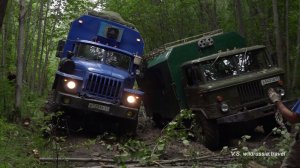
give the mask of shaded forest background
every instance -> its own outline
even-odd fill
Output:
[[[68,0],[0,0],[0,85],[0,116],[12,120],[17,120],[24,117],[38,115],[40,105],[44,103],[44,97],[50,89],[59,60],[54,56],[58,40],[66,38],[70,22],[89,10],[111,10],[120,13],[124,19],[134,24],[142,34],[146,46],[145,51],[146,53],[166,43],[220,28],[225,32],[234,31],[238,32],[247,39],[248,45],[263,44],[267,46],[270,53],[276,53],[277,64],[285,69],[287,74],[286,83],[291,93],[298,93],[299,86],[300,28],[300,0],[286,0],[282,1],[274,0],[224,0],[220,1],[214,0],[102,0],[78,0],[74,1]]]

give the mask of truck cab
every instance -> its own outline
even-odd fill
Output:
[[[54,102],[64,109],[75,109],[84,112],[86,111],[99,113],[121,119],[125,125],[124,132],[128,127],[128,131],[135,131],[137,123],[139,109],[143,92],[134,89],[134,84],[137,70],[140,64],[143,53],[144,44],[139,32],[133,25],[123,20],[117,13],[111,12],[90,12],[80,17],[72,22],[67,39],[58,43],[57,55],[60,59],[60,63],[58,67],[52,89],[54,90]]]
[[[201,58],[189,61],[182,65],[182,69],[184,76],[183,84],[189,108],[195,113],[197,122],[202,128],[199,136],[204,143],[211,148],[216,148],[221,144],[220,139],[221,130],[219,126],[224,124],[241,123],[250,121],[273,115],[275,114],[274,105],[270,101],[268,97],[268,88],[274,88],[281,96],[284,103],[289,103],[286,93],[286,89],[284,85],[284,71],[273,64],[267,51],[265,46],[258,45],[234,50],[221,52]]]

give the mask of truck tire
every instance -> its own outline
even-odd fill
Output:
[[[154,121],[156,127],[160,128],[164,128],[163,127],[162,119],[160,115],[156,113],[155,112],[152,116],[152,120]]]
[[[212,120],[209,120],[204,117],[202,113],[196,113],[195,115],[195,119],[193,125],[193,131],[195,135],[196,140],[200,141],[203,144],[208,148],[211,150],[215,150],[219,148],[220,146],[220,136],[219,129],[217,123]]]
[[[55,99],[55,91],[51,91],[48,96],[47,101],[45,105],[44,115],[50,115],[55,113],[59,111],[59,105],[55,102],[54,97]]]
[[[152,120],[154,121],[156,127],[157,127],[161,129],[165,127],[171,120],[172,119],[167,119],[163,118],[160,114],[156,113],[155,112],[152,116]]]
[[[137,132],[137,130],[138,120],[133,120],[129,121],[125,126],[127,127],[126,132],[126,134],[130,136],[135,136]]]
[[[44,137],[48,137],[54,134],[55,134],[57,125],[58,125],[57,121],[58,121],[57,117],[55,116],[56,114],[60,109],[59,105],[55,102],[54,97],[55,99],[55,91],[51,91],[48,95],[47,101],[44,107],[44,115],[46,119],[45,120],[45,125],[43,131],[43,135]],[[47,118],[49,116],[52,118]]]
[[[138,119],[134,120],[121,119],[118,121],[117,132],[120,135],[122,135],[135,136],[136,134],[138,122]]]

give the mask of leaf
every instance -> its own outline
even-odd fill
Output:
[[[243,147],[242,150],[247,151],[249,150],[248,147]]]
[[[187,146],[191,143],[187,140],[183,140],[182,143],[186,146]]]
[[[170,126],[175,125],[178,123],[174,121],[173,121],[169,123]]]
[[[165,147],[165,144],[161,144],[157,146],[158,151],[163,151]]]

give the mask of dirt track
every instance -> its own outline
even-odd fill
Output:
[[[92,135],[83,133],[79,134],[72,134],[67,137],[65,142],[61,143],[61,152],[59,152],[59,158],[77,158],[82,159],[81,161],[69,162],[59,162],[59,167],[95,167],[100,166],[105,167],[118,167],[113,159],[124,153],[124,143],[130,139],[127,137],[118,137],[111,134]],[[211,151],[198,142],[190,141],[189,145],[185,145],[181,142],[174,140],[168,144],[164,153],[159,158],[160,161],[170,161],[173,163],[163,166],[158,162],[151,165],[151,167],[167,167],[171,165],[171,167],[177,166],[182,167],[189,167],[193,166],[200,167],[225,167],[237,158],[228,155],[224,156],[218,151]],[[161,129],[155,127],[150,118],[140,117],[137,134],[133,139],[143,143],[151,149],[155,147],[158,138],[161,134]],[[262,145],[262,140],[266,137],[261,135],[260,136],[256,136],[247,144],[251,149]],[[277,139],[273,137],[269,137],[267,141],[271,149],[274,145]],[[138,162],[134,162],[131,164],[126,164],[127,167],[140,167],[145,165]],[[231,140],[232,146],[237,144],[238,140]],[[189,160],[192,158],[200,158],[199,162]],[[140,152],[143,152],[142,148]]]

